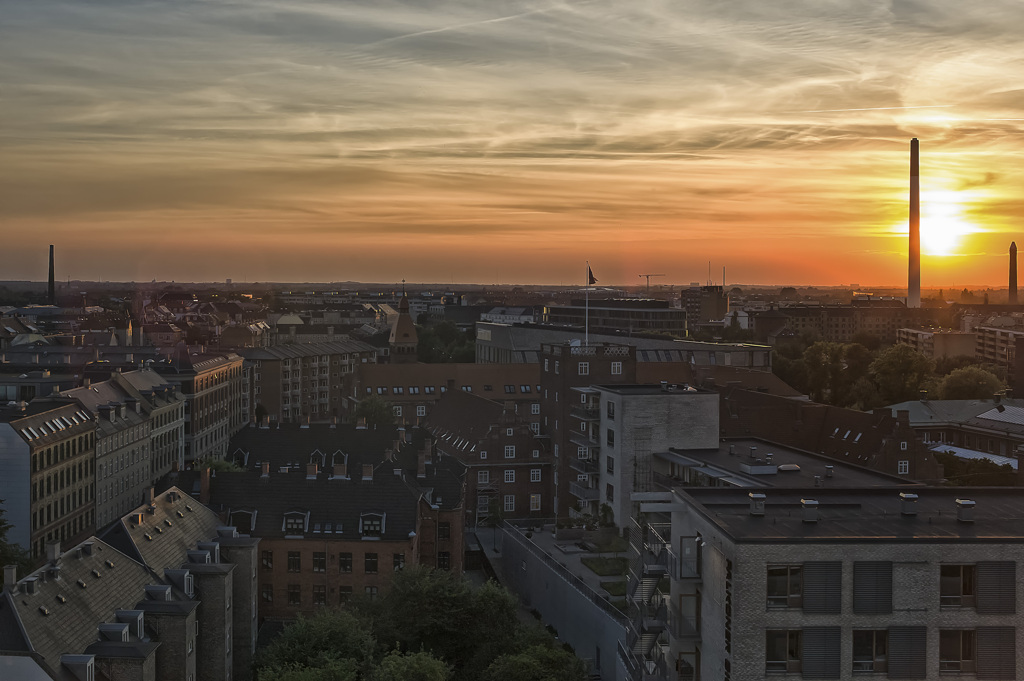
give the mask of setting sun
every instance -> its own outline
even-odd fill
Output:
[[[964,236],[976,232],[977,228],[966,221],[962,215],[964,211],[963,198],[958,192],[945,190],[922,192],[921,244],[923,254],[934,256],[948,256],[957,254]]]

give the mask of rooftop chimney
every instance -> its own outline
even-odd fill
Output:
[[[752,516],[765,516],[765,506],[766,496],[761,493],[750,493],[748,494],[750,502],[749,514]]]
[[[910,177],[909,235],[909,250],[908,285],[907,308],[919,308],[921,304],[920,297],[920,207],[919,184],[919,141],[914,137],[911,142]]]
[[[332,479],[348,479],[347,464],[343,463],[335,463],[333,469],[333,474]]]
[[[60,545],[60,541],[51,541],[46,543],[45,547],[47,560],[52,565],[56,565],[59,561],[61,556]]]
[[[367,481],[371,481],[373,477],[373,464],[362,464],[362,480]]]
[[[56,305],[55,288],[54,250],[54,245],[49,245],[49,263],[48,286],[48,292],[47,303],[50,305]]]
[[[974,509],[976,502],[969,499],[961,499],[956,499],[957,511],[957,519],[959,522],[970,523],[974,523]]]
[[[1009,253],[1009,289],[1008,293],[1009,297],[1008,304],[1015,305],[1018,303],[1017,290],[1017,248],[1015,242],[1011,242]]]
[[[270,473],[270,461],[262,461],[261,464],[261,479],[269,479]]]
[[[818,501],[811,499],[801,499],[802,515],[802,522],[807,523],[816,523],[818,520]]]
[[[17,572],[18,566],[12,564],[4,567],[3,576],[4,574],[3,589],[9,591],[14,591],[17,583]]]
[[[900,498],[900,514],[906,516],[917,516],[917,505],[918,496],[917,494],[901,492],[899,496]]]
[[[315,480],[318,474],[318,464],[312,462],[307,464],[306,469],[306,480]]]

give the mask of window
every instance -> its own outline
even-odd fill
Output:
[[[554,372],[555,374],[559,374],[559,368],[560,364],[559,360],[555,360],[554,365]]]
[[[614,473],[614,458],[610,456],[606,456],[606,467],[607,473],[612,474]]]
[[[507,428],[506,431],[506,436],[508,436],[510,437],[514,435],[514,429],[512,428]]]
[[[320,584],[312,586],[313,604],[315,606],[326,606],[327,602],[327,596],[326,585]]]
[[[531,386],[528,384],[524,384],[520,386],[520,390],[522,394],[527,394],[531,393]]]
[[[606,501],[610,503],[614,501],[614,485],[610,484],[606,484]]]
[[[544,362],[544,370],[545,372],[549,371],[549,359],[545,357]]]
[[[974,630],[940,630],[939,639],[940,671],[975,672],[976,650],[976,635]]]
[[[424,417],[426,414],[426,407],[423,405],[418,405],[416,408],[416,415],[419,417]]]
[[[298,584],[288,584],[288,606],[301,606],[301,586]]]
[[[776,565],[767,567],[767,608],[798,608],[802,606],[803,572],[802,566],[796,565]]]
[[[450,569],[450,552],[438,552],[437,557],[437,566],[439,569],[443,569],[447,570]]]
[[[515,445],[506,445],[504,448],[504,454],[505,458],[515,458]]]
[[[542,473],[541,469],[531,469],[530,476],[530,482],[541,482],[541,477]]]
[[[378,553],[366,553],[364,557],[364,570],[365,574],[376,574],[378,571]]]
[[[976,594],[976,569],[974,565],[941,565],[940,570],[940,605],[947,607],[974,607]]]
[[[424,388],[424,393],[427,394],[435,394],[435,387],[433,386],[427,386],[425,387]]]
[[[339,604],[342,605],[350,601],[353,593],[353,590],[351,586],[339,586]]]
[[[263,603],[273,603],[273,587],[270,585],[263,585],[261,589],[261,595]]]
[[[400,406],[394,406],[393,409],[393,413],[395,417],[401,417],[402,415],[402,407]]]
[[[905,475],[909,474],[909,460],[899,460],[898,463],[898,474]]]
[[[305,518],[304,514],[292,514],[285,517],[285,525],[284,529],[287,535],[296,532],[300,533],[304,532],[305,526]]]
[[[515,471],[510,469],[504,471],[504,483],[515,483]]]
[[[365,593],[371,601],[376,600],[378,593],[378,586],[366,586],[365,589]]]
[[[622,375],[622,362],[618,361],[611,362],[611,375]]]
[[[486,460],[487,458],[487,451],[485,450],[481,450],[480,453],[480,459],[482,460]]]
[[[420,388],[417,386],[410,386],[408,390],[409,394],[411,395],[415,395],[420,394]]]
[[[900,447],[901,451],[907,451],[908,449],[908,443],[904,441],[900,443]]]
[[[326,552],[314,552],[312,557],[313,565],[313,573],[322,573],[326,572]]]
[[[765,646],[765,671],[769,673],[776,672],[801,672],[801,664],[802,632],[798,630],[767,630]]]
[[[615,436],[613,429],[607,429],[606,436],[606,442],[608,446],[614,446]]]
[[[589,375],[589,362],[579,362],[578,367],[578,375],[585,376]]]
[[[363,537],[380,537],[383,533],[383,516],[376,514],[367,514],[360,517],[360,532]]]
[[[541,494],[530,494],[530,511],[541,511]]]
[[[515,385],[511,384],[505,384],[504,387],[504,392],[507,394],[514,394],[515,392]]]
[[[529,428],[531,432],[535,435],[539,435],[540,425],[539,423],[535,422],[529,424]]]
[[[402,395],[404,390],[405,389],[401,386],[393,386],[393,394],[396,395]]]
[[[853,635],[853,672],[887,672],[887,664],[888,632],[884,630],[854,630]]]
[[[531,414],[534,415],[539,415],[540,413],[540,404],[538,403],[532,403],[531,406]]]
[[[482,470],[478,472],[478,485],[485,485],[489,484],[489,470]]]
[[[262,566],[264,570],[273,570],[273,552],[265,549],[262,553]]]
[[[438,531],[437,535],[439,540],[449,540],[451,537],[451,524],[448,522],[440,522],[438,525]]]
[[[611,402],[607,402],[606,412],[607,414],[607,418],[614,421],[615,415],[615,403]]]
[[[514,512],[515,508],[515,495],[504,495],[504,512]]]
[[[349,552],[344,553],[339,553],[338,559],[339,561],[339,571],[342,573],[351,573],[353,569],[353,554]]]
[[[287,571],[293,573],[301,571],[301,556],[300,552],[294,551],[289,551],[287,555]]]
[[[393,553],[393,570],[397,572],[405,568],[405,553]]]

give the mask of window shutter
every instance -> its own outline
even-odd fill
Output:
[[[889,627],[888,632],[888,647],[889,651],[888,668],[888,679],[926,679],[926,658],[927,626],[914,626],[912,627]]]
[[[893,566],[892,562],[855,562],[853,567],[854,575],[854,597],[853,610],[855,614],[892,614],[892,598]]]
[[[976,631],[977,651],[976,678],[980,680],[1016,680],[1015,627],[979,627]]]
[[[976,611],[980,614],[1015,614],[1015,561],[1001,561],[999,562],[979,562],[976,567],[977,577]]]
[[[841,594],[842,562],[807,562],[803,564],[803,611],[807,613],[838,614],[841,610]]]
[[[802,658],[801,663],[802,677],[806,679],[840,679],[841,639],[841,627],[810,627],[802,629]]]

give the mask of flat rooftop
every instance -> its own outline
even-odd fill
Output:
[[[864,489],[805,489],[801,490],[714,488],[678,488],[673,493],[737,542],[756,543],[982,543],[995,542],[1024,543],[1024,489],[1000,487],[942,488],[919,488],[912,490],[918,497],[915,516],[901,513],[900,490],[876,488]],[[957,499],[974,500],[973,522],[964,522],[958,519]],[[801,499],[812,499],[818,502],[818,522],[804,522]],[[764,516],[750,515],[750,493],[765,494]]]
[[[596,385],[595,387],[607,392],[623,395],[677,395],[700,394],[717,394],[712,391],[695,387],[687,384],[671,384],[663,385],[656,383],[648,384],[628,384]]]
[[[814,489],[817,484],[824,488],[920,486],[916,482],[832,458],[751,438],[722,440],[718,449],[685,450],[671,449],[666,452],[655,452],[654,456],[659,460],[689,468],[705,476],[719,480],[722,484],[747,488],[757,487]],[[672,478],[660,480],[664,486],[672,486]],[[832,466],[831,478],[827,466]]]

